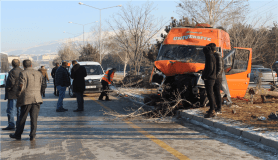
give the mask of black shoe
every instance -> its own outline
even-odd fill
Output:
[[[10,134],[10,136],[9,134],[10,138],[15,138],[17,140],[21,140],[21,136],[15,136],[15,134]]]
[[[211,109],[208,109],[210,110],[206,111],[206,115],[207,114],[214,111],[211,111]]]
[[[217,114],[222,114],[222,113],[221,109],[216,109],[215,112]]]
[[[215,117],[215,112],[210,112],[206,114],[205,113],[204,118],[210,118]]]
[[[30,141],[36,140],[35,139],[35,137],[30,137]]]
[[[62,108],[58,109],[56,109],[56,112],[64,112],[67,111]]]
[[[68,111],[68,109],[62,108],[64,111]]]
[[[105,99],[105,101],[112,101],[109,99]]]
[[[15,128],[9,127],[9,126],[5,128],[2,128],[2,130],[15,130]]]
[[[73,112],[80,112],[85,110],[82,109],[75,109],[77,110],[73,110]]]

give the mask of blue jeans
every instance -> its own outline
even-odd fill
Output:
[[[17,99],[8,99],[7,105],[7,109],[6,111],[8,118],[8,127],[13,128],[15,128],[14,113],[15,108],[17,108],[17,118],[16,125],[17,127],[20,120],[20,112],[21,108],[20,107],[16,107],[16,105]]]
[[[57,104],[57,109],[59,109],[63,108],[63,100],[65,96],[66,88],[68,87],[63,87],[59,85],[58,87],[57,85],[57,87],[59,94],[59,98]]]

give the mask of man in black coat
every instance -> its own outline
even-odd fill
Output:
[[[202,73],[202,78],[204,81],[208,99],[209,99],[210,108],[204,118],[208,118],[216,116],[215,115],[215,106],[216,106],[214,93],[213,88],[216,78],[216,60],[210,47],[209,46],[205,46],[203,49],[203,51],[205,55],[206,60],[205,61],[205,68],[203,72]]]
[[[223,59],[221,53],[217,52],[216,49],[216,45],[215,43],[211,43],[207,45],[210,46],[212,50],[214,56],[216,60],[216,78],[215,83],[213,87],[215,97],[216,105],[215,112],[217,113],[221,113],[221,107],[222,103],[221,92],[220,92],[222,84],[222,76],[224,66]]]
[[[8,117],[8,125],[7,127],[2,129],[3,130],[13,130],[15,129],[14,116],[14,110],[16,105],[17,99],[18,98],[16,94],[17,93],[19,78],[19,74],[23,71],[20,67],[19,69],[20,61],[17,59],[13,59],[12,62],[13,69],[10,71],[6,82],[5,93],[5,101],[6,99],[8,100],[7,104],[7,108],[6,112]],[[17,118],[16,125],[17,127],[19,122],[20,116],[20,109],[18,106],[17,111]]]
[[[86,70],[84,66],[80,66],[75,59],[74,61],[72,61],[73,68],[71,70],[71,77],[73,80],[72,87],[73,85],[73,91],[75,94],[77,98],[78,108],[75,110],[73,111],[76,112],[83,111],[84,109],[84,99],[83,94],[85,90],[85,79],[84,79],[87,75],[87,74]]]
[[[68,68],[68,64],[65,60],[63,63],[62,61],[62,66],[60,66],[57,70],[55,74],[55,83],[57,87],[59,94],[59,98],[57,104],[56,112],[64,112],[69,110],[63,107],[63,100],[65,96],[65,92],[67,87],[70,86],[70,76],[68,70],[65,68]]]
[[[51,73],[52,79],[53,77],[54,89],[54,95],[59,96],[59,92],[57,92],[55,81],[55,75],[56,71],[59,67],[59,63],[56,63],[54,68],[52,69]]]

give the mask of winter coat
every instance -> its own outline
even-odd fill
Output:
[[[70,84],[70,77],[69,73],[67,69],[61,66],[56,70],[55,77],[55,85],[57,86],[68,87]]]
[[[51,72],[51,75],[53,79],[53,80],[55,84],[55,75],[56,71],[58,68],[59,67],[54,67]]]
[[[20,107],[24,105],[35,104],[40,104],[42,103],[41,88],[43,76],[42,75],[39,71],[35,70],[31,67],[29,67],[20,73],[19,77],[19,81],[18,85],[23,87],[18,87],[17,96],[18,94],[17,103],[16,107]]]
[[[216,60],[214,56],[212,50],[211,52],[210,47],[204,47],[203,51],[205,55],[205,68],[203,72],[202,73],[202,79],[207,80],[216,80]]]
[[[17,99],[18,97],[16,95],[18,88],[19,76],[20,72],[24,71],[19,67],[16,67],[14,68],[10,71],[6,82],[5,93],[5,99],[4,97],[5,101],[7,99]]]
[[[45,69],[40,69],[37,71],[40,71],[42,73],[43,77],[42,87],[46,88],[47,86],[47,81],[49,81],[48,74],[47,75],[47,70]]]
[[[224,64],[223,59],[221,53],[217,52],[213,52],[215,53],[213,54],[216,60],[216,78],[218,79],[222,79],[222,73],[224,69],[224,65],[223,67]]]
[[[84,66],[80,66],[79,64],[75,64],[72,69],[71,72],[71,77],[73,80],[72,87],[73,85],[73,92],[84,92],[85,90],[85,81],[84,77],[88,76],[87,75],[87,74],[86,70]]]

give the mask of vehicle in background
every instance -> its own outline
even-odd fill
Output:
[[[1,58],[0,65],[1,68],[0,69],[1,70],[0,77],[0,86],[3,87],[5,86],[7,77],[8,77],[8,73],[10,69],[9,70],[8,57],[7,53],[1,52],[0,54]]]
[[[85,67],[87,72],[87,76],[85,78],[85,92],[83,93],[100,93],[102,87],[101,80],[104,75],[103,69],[101,65],[97,62],[87,61],[81,61],[83,62],[78,62],[80,65]],[[71,84],[69,88],[69,94],[71,97],[75,97],[74,93],[72,91],[72,84],[73,80],[71,78]],[[69,69],[70,74],[73,66],[71,65]]]
[[[252,65],[251,68],[266,68],[264,66],[260,65]]]
[[[273,74],[272,71],[270,68],[251,68],[250,78],[250,82],[251,81],[255,83],[258,83],[259,81],[259,77],[260,73],[262,73],[261,82],[273,82],[273,79],[276,83],[277,81],[277,72],[273,71]]]
[[[277,73],[278,73],[278,61],[277,61],[272,65],[272,69]]]

